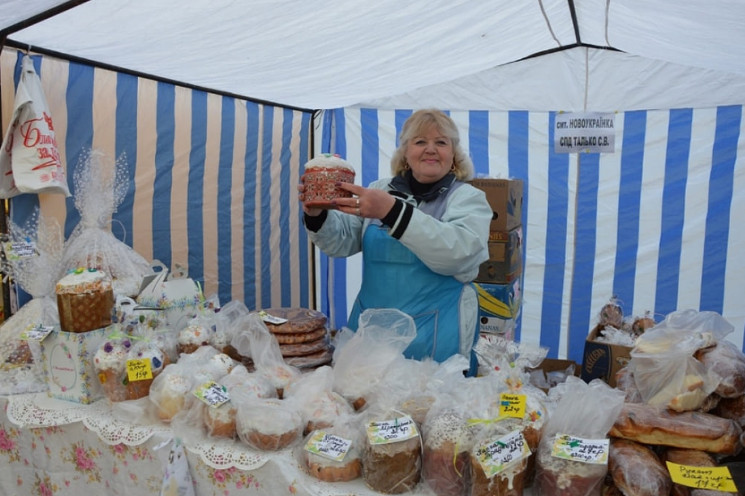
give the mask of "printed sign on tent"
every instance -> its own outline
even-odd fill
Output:
[[[615,113],[604,113],[592,112],[590,113],[558,113],[555,120],[554,139],[554,153],[615,153]]]

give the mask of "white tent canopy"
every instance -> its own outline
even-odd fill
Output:
[[[484,2],[441,0],[402,2],[396,0],[332,2],[313,0],[250,1],[98,0],[65,2],[46,0],[5,0],[0,29],[17,48],[31,47],[158,78],[292,107],[320,109],[370,105],[379,108],[413,107],[424,103],[450,109],[529,110],[604,110],[719,105],[741,102],[745,81],[745,3],[735,0],[696,2],[625,0],[536,0],[524,3],[505,0]],[[578,45],[612,49],[623,53],[580,52],[510,65],[521,59]],[[26,20],[56,10],[63,11],[24,28]]]
[[[250,298],[256,306],[305,306],[317,295],[333,326],[342,326],[362,278],[359,256],[334,261],[309,250],[294,189],[310,151],[340,153],[356,166],[362,185],[386,175],[401,125],[413,108],[436,107],[451,112],[479,175],[520,178],[525,182],[522,338],[579,361],[592,320],[611,295],[622,295],[629,315],[653,311],[658,318],[676,309],[717,310],[734,325],[733,341],[745,349],[745,268],[739,258],[745,246],[745,231],[737,216],[745,207],[745,4],[736,0],[701,2],[622,0],[412,0],[347,1],[293,0],[68,0],[4,0],[0,27],[3,124],[8,123],[20,51],[34,53],[70,165],[83,145],[128,152],[134,167],[131,206],[123,215],[135,248],[147,257],[188,263],[190,270],[227,297]],[[558,112],[613,112],[616,144],[614,153],[557,153],[553,146],[553,123]]]

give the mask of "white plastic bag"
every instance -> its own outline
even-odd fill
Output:
[[[15,96],[14,111],[10,125],[6,132],[0,152],[0,198],[11,198],[22,193],[56,193],[70,196],[66,175],[57,146],[53,123],[41,85],[41,81],[35,71],[31,57],[27,55],[23,58],[21,78]]]

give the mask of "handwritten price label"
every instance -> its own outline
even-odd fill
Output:
[[[367,427],[367,435],[371,444],[384,444],[407,440],[418,436],[419,434],[415,423],[410,416],[404,416],[395,419],[377,422],[370,422]]]
[[[263,321],[267,323],[277,325],[285,323],[288,321],[287,319],[272,315],[264,311],[260,311],[259,314]]]
[[[735,493],[738,491],[728,467],[724,466],[720,467],[701,467],[676,464],[668,461],[666,463],[673,482],[688,487],[710,490]]]
[[[607,464],[609,447],[609,439],[589,439],[581,438],[564,434],[557,434],[552,448],[552,456],[579,462],[594,464]]]
[[[20,338],[29,341],[42,341],[54,330],[54,326],[45,326],[41,324],[33,324],[29,326],[21,333]]]
[[[13,261],[30,258],[39,255],[34,242],[29,239],[22,241],[12,241],[3,243],[3,246],[7,259]]]
[[[150,359],[133,359],[127,360],[126,364],[127,374],[129,382],[145,380],[153,378]]]
[[[305,445],[305,450],[336,461],[342,461],[350,449],[352,441],[347,439],[320,431],[315,431]]]
[[[521,431],[514,431],[509,434],[493,441],[484,443],[478,446],[476,451],[476,455],[485,474],[488,479],[503,471],[510,465],[529,456],[531,452],[529,447],[523,436]]]
[[[524,419],[526,408],[526,395],[520,394],[516,394],[502,393],[500,396],[500,400],[499,415],[506,417]]]
[[[202,401],[212,407],[217,407],[231,400],[226,387],[213,381],[210,381],[203,384],[196,389],[193,394]]]

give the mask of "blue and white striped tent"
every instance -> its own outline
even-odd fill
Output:
[[[653,312],[658,319],[677,308],[719,311],[735,328],[729,339],[743,347],[745,322],[742,254],[745,235],[735,215],[745,207],[742,118],[745,90],[745,3],[717,0],[701,5],[670,0],[609,2],[551,0],[475,2],[441,0],[323,3],[296,0],[221,2],[9,0],[8,18],[0,21],[0,39],[8,38],[1,57],[2,124],[7,127],[19,52],[31,49],[60,133],[68,168],[74,166],[80,147],[95,146],[116,155],[127,152],[133,187],[116,217],[123,238],[145,257],[183,266],[221,299],[243,298],[250,307],[314,305],[328,313],[334,327],[342,326],[360,282],[360,259],[329,260],[307,245],[294,187],[311,151],[339,153],[355,164],[362,185],[385,175],[401,124],[414,108],[439,107],[457,121],[480,176],[521,178],[525,183],[523,312],[518,334],[521,340],[550,347],[550,355],[580,360],[583,343],[601,306],[616,295],[629,315]],[[558,154],[553,151],[553,124],[560,112],[607,111],[615,114],[615,152]],[[70,201],[39,197],[42,206],[65,219],[66,230],[77,220]],[[13,216],[28,210],[36,198],[12,200]]]

